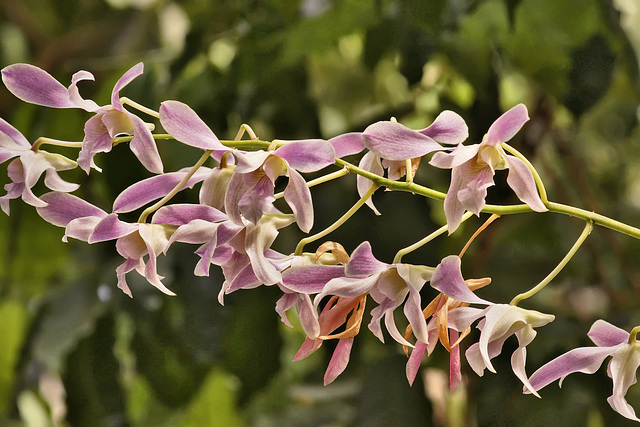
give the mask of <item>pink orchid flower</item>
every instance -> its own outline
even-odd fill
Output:
[[[12,182],[6,185],[7,194],[0,198],[0,206],[7,216],[10,212],[9,200],[21,197],[23,201],[33,206],[40,207],[46,206],[46,202],[36,196],[31,190],[45,172],[45,185],[54,191],[69,192],[76,190],[79,186],[65,181],[58,175],[58,171],[74,169],[77,163],[59,154],[47,152],[43,150],[34,150],[26,138],[16,129],[0,117],[0,164],[14,157],[7,170],[8,175]]]
[[[78,160],[79,166],[88,173],[91,167],[100,171],[92,159],[98,153],[111,151],[114,137],[123,134],[134,135],[129,145],[132,151],[144,166],[153,173],[163,173],[163,167],[156,144],[149,128],[142,119],[126,110],[122,104],[119,93],[122,89],[143,72],[143,63],[138,63],[127,71],[116,83],[112,92],[110,105],[100,107],[94,101],[82,99],[76,85],[83,80],[94,80],[94,76],[86,71],[79,71],[73,75],[71,85],[67,88],[48,73],[38,67],[28,64],[14,64],[2,69],[2,79],[9,91],[25,102],[56,108],[79,108],[96,114],[85,123],[85,136]]]
[[[506,112],[493,123],[481,143],[467,146],[459,144],[451,153],[437,152],[431,160],[430,164],[439,168],[452,169],[451,183],[444,202],[445,216],[449,225],[449,233],[453,232],[458,228],[465,209],[478,215],[484,207],[488,187],[494,185],[493,177],[496,170],[509,169],[507,183],[514,191],[519,199],[536,211],[542,212],[547,210],[538,194],[532,172],[523,161],[514,156],[506,154],[500,143],[509,141],[529,119],[526,107],[521,103]]]
[[[385,168],[388,170],[388,178],[394,180],[399,179],[406,174],[406,160],[412,160],[413,174],[417,168],[421,157],[427,154],[444,149],[440,144],[461,144],[468,136],[468,127],[462,118],[454,112],[446,110],[439,114],[431,125],[421,130],[412,130],[399,123],[391,121],[381,121],[368,126],[362,134],[363,143],[370,151],[364,155],[358,167],[382,176]],[[372,184],[367,178],[357,175],[357,188],[360,196],[364,195]],[[370,198],[367,204],[375,213],[380,215]]]
[[[606,399],[614,411],[629,419],[640,422],[632,406],[626,401],[625,396],[630,386],[636,383],[637,370],[640,365],[640,342],[636,340],[635,334],[632,336],[627,332],[603,320],[596,320],[587,334],[597,347],[581,347],[571,350],[549,362],[533,373],[529,380],[534,392],[559,379],[561,387],[564,378],[568,375],[575,372],[591,374],[596,372],[607,357],[612,356],[607,368],[607,374],[613,381],[613,394]],[[531,392],[525,389],[525,393]]]

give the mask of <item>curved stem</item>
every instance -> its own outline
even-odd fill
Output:
[[[301,255],[305,245],[321,238],[334,231],[347,221],[358,209],[364,205],[367,200],[371,197],[378,187],[376,185],[372,185],[368,191],[364,194],[357,203],[349,209],[346,213],[330,226],[320,232],[308,237],[301,239],[295,249],[295,255]]]
[[[122,97],[121,96],[120,101],[123,105],[128,105],[136,109],[153,117],[158,118],[159,118],[159,113],[140,104],[126,97]]]
[[[548,197],[542,180],[537,171],[530,161],[523,155],[517,150],[506,143],[502,142],[501,145],[505,150],[509,152],[516,157],[524,162],[531,171],[537,186],[541,200],[545,206],[548,202]]]
[[[403,256],[409,253],[418,249],[429,242],[435,238],[448,231],[448,224],[446,224],[430,234],[419,241],[413,244],[398,251],[395,256],[393,260],[393,264],[400,263]],[[461,222],[463,222],[470,218],[474,214],[470,212],[466,212],[462,217]]]
[[[640,331],[640,326],[636,326],[631,330],[628,341],[628,344],[632,344],[636,343],[637,335]]]
[[[534,295],[541,290],[557,276],[572,258],[593,229],[593,222],[588,221],[580,236],[562,260],[543,280],[530,290],[524,293],[522,293],[513,298],[510,304],[515,306],[521,301]]]
[[[210,156],[213,150],[206,150],[198,161],[178,184],[164,197],[156,203],[143,211],[138,220],[138,223],[144,223],[149,215],[157,210],[170,200],[174,195],[178,193],[195,173],[204,163]]]
[[[63,147],[77,148],[81,148],[83,144],[82,142],[74,142],[58,140],[50,138],[44,137],[40,137],[34,142],[31,149],[37,152],[41,146],[45,144]]]
[[[307,182],[307,187],[311,188],[312,187],[329,181],[335,179],[339,178],[350,173],[346,170],[342,169],[337,171],[336,171],[323,176],[312,180]],[[275,194],[274,198],[279,199],[284,196],[284,191],[279,193]]]

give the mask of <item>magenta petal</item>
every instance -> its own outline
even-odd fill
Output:
[[[89,238],[89,243],[93,243],[117,239],[132,233],[138,229],[138,225],[134,224],[126,223],[118,219],[117,214],[109,214],[100,221],[96,226],[93,232]]]
[[[325,386],[333,382],[346,368],[349,362],[350,354],[354,339],[352,338],[345,338],[339,340],[328,366],[324,378],[324,384]]]
[[[363,242],[354,250],[349,261],[346,266],[346,273],[348,276],[355,277],[367,276],[373,274],[379,273],[390,268],[390,265],[377,260],[374,256],[369,242]]]
[[[221,144],[219,140],[213,132],[197,114],[186,104],[176,101],[166,101],[161,104],[160,112],[160,121],[165,130],[177,140],[187,145],[206,150],[227,150],[227,147]]]
[[[51,192],[41,196],[41,199],[49,205],[43,207],[37,208],[38,214],[49,223],[58,226],[65,226],[71,221],[77,218],[93,216],[98,217],[104,217],[108,214],[101,209],[76,196],[65,193]]]
[[[2,71],[2,79],[9,91],[18,98],[26,102],[56,108],[74,108],[78,107],[70,100],[69,90],[48,73],[38,67],[28,64],[15,64],[4,68]]]
[[[289,181],[284,191],[284,196],[285,200],[291,209],[298,225],[302,231],[308,233],[312,228],[314,220],[314,214],[311,193],[304,178],[294,169],[289,169]]]
[[[540,212],[546,211],[547,209],[540,198],[532,172],[523,161],[516,157],[510,155],[506,155],[509,171],[507,179],[507,183],[514,191],[520,200],[525,203],[534,210]]]
[[[421,157],[428,153],[443,149],[438,143],[431,138],[416,131],[410,129],[398,123],[389,121],[375,123],[367,127],[363,133],[363,139],[366,147],[380,157],[391,160],[404,160]]]
[[[587,335],[597,345],[601,347],[609,346],[613,346],[627,342],[629,338],[629,332],[615,326],[603,320],[599,319],[592,325]]]
[[[361,152],[365,147],[362,136],[362,133],[358,132],[353,132],[351,133],[343,134],[330,139],[327,141],[334,147],[336,159]]]
[[[443,259],[440,264],[436,267],[431,280],[431,287],[456,300],[469,303],[484,304],[493,304],[476,296],[468,287],[464,281],[461,271],[461,261],[459,257],[454,255],[450,255]]]
[[[467,126],[463,118],[453,111],[445,110],[437,116],[434,122],[428,127],[418,132],[427,136],[440,143],[451,144],[458,144],[467,139],[469,134]]]
[[[477,172],[471,181],[467,182],[465,186],[457,192],[457,197],[461,204],[465,209],[478,215],[485,205],[485,200],[488,187],[495,185],[493,179],[494,174],[492,170],[489,166],[486,166]],[[459,168],[463,168],[467,165],[464,165]]]
[[[406,374],[410,387],[414,382],[418,372],[425,352],[427,348],[427,344],[422,342],[417,342],[414,349],[413,349],[409,358],[406,365]]]
[[[490,127],[486,136],[486,143],[492,145],[508,141],[514,136],[529,119],[527,109],[524,104],[518,104],[500,116]]]
[[[116,197],[113,206],[113,212],[121,213],[133,211],[155,200],[165,196],[186,176],[188,169],[159,175],[147,178],[132,185],[126,189]],[[197,183],[205,179],[211,172],[210,168],[201,167],[187,182],[183,188],[191,188]]]
[[[277,149],[273,154],[287,161],[290,167],[304,173],[317,171],[335,163],[335,152],[333,146],[327,141],[316,139],[308,140],[292,141]]]
[[[98,153],[111,151],[113,144],[113,140],[102,120],[104,114],[97,114],[90,118],[85,124],[84,129],[85,135],[82,146],[78,156],[78,164],[88,175],[91,166],[100,172],[102,170],[94,163],[93,157]]]
[[[321,292],[325,285],[331,280],[338,277],[344,277],[344,266],[338,265],[303,265],[289,268],[282,273],[282,282],[287,288],[295,292],[302,293],[317,293]]]
[[[156,143],[151,132],[142,119],[135,115],[129,114],[129,116],[134,128],[134,135],[129,145],[131,150],[145,167],[150,172],[159,174],[163,172],[163,167]]]

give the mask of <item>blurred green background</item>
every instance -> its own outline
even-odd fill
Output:
[[[470,126],[470,142],[477,142],[501,113],[520,101],[528,106],[531,120],[511,143],[532,160],[546,183],[550,199],[592,210],[636,225],[640,224],[640,152],[638,55],[640,51],[640,11],[636,0],[236,0],[232,1],[106,0],[0,0],[0,66],[27,61],[47,70],[66,85],[80,68],[94,73],[97,81],[81,83],[82,96],[107,105],[114,82],[131,66],[143,60],[146,70],[122,94],[156,110],[161,100],[176,99],[190,104],[221,138],[232,138],[242,123],[249,123],[262,139],[328,138],[393,116],[411,128],[425,128],[444,108],[459,112]],[[195,248],[177,245],[160,262],[160,272],[177,297],[164,296],[134,274],[129,274],[134,300],[117,290],[114,270],[121,260],[112,244],[61,243],[62,230],[40,220],[32,207],[14,202],[11,216],[0,215],[0,425],[145,426],[366,426],[625,425],[626,421],[606,404],[612,386],[604,368],[593,375],[572,374],[559,389],[555,383],[542,391],[543,400],[521,394],[522,386],[510,370],[510,354],[518,345],[510,339],[495,364],[498,373],[479,378],[464,365],[464,385],[455,394],[447,395],[448,356],[440,346],[428,360],[413,388],[406,384],[403,351],[389,336],[385,346],[364,328],[356,340],[349,367],[333,385],[322,387],[322,377],[333,347],[331,342],[305,361],[290,362],[305,335],[280,323],[274,310],[279,290],[266,287],[229,294],[223,308],[216,300],[223,278],[215,268],[209,278],[194,278]],[[568,266],[544,292],[520,305],[557,315],[529,347],[528,372],[572,347],[591,344],[585,335],[594,320],[602,317],[628,330],[639,324],[640,242],[598,227]],[[499,219],[476,240],[462,262],[465,277],[493,277],[493,283],[481,295],[500,303],[535,285],[558,263],[582,230],[582,221],[558,215],[527,214]],[[402,193],[380,192],[374,196],[382,217],[365,210],[330,237],[352,251],[362,240],[370,240],[377,258],[391,263],[394,253],[444,224],[441,203]],[[0,90],[0,114],[33,141],[40,136],[81,141],[86,112],[48,109],[19,102],[3,86]],[[105,173],[70,172],[63,176],[82,185],[79,194],[108,211],[116,194],[148,174],[123,145],[95,158]],[[331,223],[357,200],[353,176],[314,189],[317,231]],[[442,238],[404,258],[408,262],[436,265],[443,256],[458,252],[484,218],[469,221],[451,238]],[[199,153],[169,140],[158,142],[168,172],[194,163]],[[422,166],[415,181],[446,192],[450,172]],[[516,201],[499,173],[488,202],[511,203]],[[286,229],[275,244],[281,251],[291,253],[301,233]],[[640,409],[640,390],[632,387],[626,398]],[[197,190],[178,196],[181,201],[197,201]],[[0,182],[6,183],[6,163],[0,166]],[[423,297],[426,302],[436,294],[425,288]]]

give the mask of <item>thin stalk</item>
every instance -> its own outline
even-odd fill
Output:
[[[180,191],[189,180],[195,173],[205,162],[210,156],[213,150],[206,150],[198,161],[178,184],[164,197],[159,201],[153,205],[144,210],[138,219],[138,223],[144,223],[149,215],[157,210],[161,207]]]
[[[320,232],[308,237],[301,239],[295,249],[295,255],[301,255],[306,244],[311,243],[327,235],[335,230],[345,223],[350,217],[354,215],[357,210],[362,207],[378,188],[376,185],[372,185],[368,191],[364,194],[357,203],[349,209],[346,213],[330,226]]]
[[[120,97],[120,102],[124,105],[128,105],[142,112],[151,116],[159,119],[159,113],[140,104],[126,97],[122,97],[121,99]]]
[[[593,222],[588,221],[580,236],[559,264],[539,283],[534,287],[528,291],[520,294],[513,298],[510,304],[515,306],[521,301],[534,295],[541,290],[557,276],[564,268],[575,254],[591,232],[593,228]]]
[[[419,241],[409,246],[402,249],[397,252],[394,258],[393,263],[400,263],[403,256],[418,249],[429,242],[435,238],[448,231],[448,223],[430,234]],[[466,212],[462,217],[461,222],[463,222],[470,218],[474,214],[470,212]]]
[[[82,142],[77,142],[63,141],[45,137],[41,137],[36,140],[32,146],[32,150],[37,152],[41,146],[46,144],[51,145],[63,147],[77,148],[81,148],[83,144]]]
[[[312,180],[307,182],[307,187],[311,188],[312,187],[341,177],[346,175],[350,172],[344,169],[340,170],[336,171],[323,176]],[[282,198],[284,195],[284,191],[279,193],[275,194],[275,198],[278,199]]]

